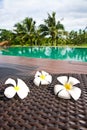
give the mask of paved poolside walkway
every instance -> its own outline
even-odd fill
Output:
[[[13,65],[17,67],[19,65],[30,67],[35,67],[35,69],[30,72],[30,74],[34,74],[37,70],[42,70],[46,71],[50,73],[74,73],[83,74],[87,74],[87,64],[86,62],[82,62],[66,61],[56,60],[44,59],[40,59],[28,58],[24,57],[8,56],[0,56],[0,67],[6,66],[11,67],[13,67]]]

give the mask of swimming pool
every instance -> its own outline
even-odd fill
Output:
[[[0,55],[4,55],[17,56],[29,57],[34,58],[45,58],[59,60],[63,60],[74,61],[78,61],[87,62],[87,48],[78,48],[62,47],[7,47],[9,48],[1,49],[0,51]]]

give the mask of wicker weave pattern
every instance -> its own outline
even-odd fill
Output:
[[[74,74],[53,74],[53,81],[51,85],[45,86],[36,87],[33,83],[33,76],[29,77],[28,76],[22,77],[21,75],[21,79],[23,79],[30,88],[31,91],[27,98],[26,98],[23,100],[19,99],[16,95],[16,97],[9,100],[4,97],[0,101],[0,130],[87,130],[87,75],[80,74],[82,75]],[[58,84],[58,82],[56,78],[61,75],[64,75],[71,76],[75,77],[80,80],[81,83],[77,85],[77,86],[81,88],[82,92],[82,94],[78,101],[74,101],[73,99],[69,100],[60,99],[54,95],[53,88],[55,84]],[[2,90],[5,86],[1,85],[0,89]],[[13,77],[16,78],[16,77],[17,76]]]

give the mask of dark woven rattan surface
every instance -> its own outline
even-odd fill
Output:
[[[3,96],[2,98],[0,97],[0,130],[87,130],[87,75],[83,74],[52,74],[53,78],[53,80],[51,84],[47,86],[42,86],[38,87],[33,84],[33,81],[34,77],[29,75],[29,76],[21,72],[21,75],[17,74],[20,72],[15,70],[9,69],[1,71],[1,68],[0,70],[0,95],[2,94],[3,95],[3,90],[4,90],[6,86],[4,85],[3,85],[5,80],[10,77],[15,78],[13,79],[19,78],[23,79],[30,89],[30,92],[28,96],[24,99],[22,100],[18,98],[20,97],[15,96],[15,97],[11,99],[7,99],[7,98]],[[72,76],[80,80],[81,83],[76,86],[79,87],[80,87],[82,91],[81,98],[80,96],[79,100],[75,101],[72,99],[71,100],[67,100],[61,99],[55,96],[53,90],[55,84],[58,84],[57,77],[61,75],[63,75]],[[12,74],[8,75],[8,74],[11,70]],[[5,75],[6,73],[6,77]]]

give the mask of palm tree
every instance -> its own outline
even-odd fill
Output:
[[[17,29],[13,30],[16,32],[17,36],[16,38],[20,41],[21,41],[22,45],[27,42],[28,43],[32,44],[34,42],[35,30],[35,26],[36,22],[32,20],[34,19],[30,18],[28,18],[28,17],[24,19],[22,23],[18,23],[14,25],[16,26],[13,26]]]
[[[15,37],[13,32],[9,30],[4,29],[0,29],[0,41],[3,42],[1,41],[5,42],[3,41],[8,41],[9,45],[13,42],[14,37]]]
[[[44,20],[44,23],[46,24],[40,24],[39,28],[41,32],[41,35],[44,36],[48,36],[51,38],[52,46],[55,41],[56,44],[59,36],[59,34],[60,30],[64,30],[64,26],[59,22],[61,21],[56,21],[55,15],[57,14],[54,12],[52,12],[52,15],[48,14],[48,18]]]

